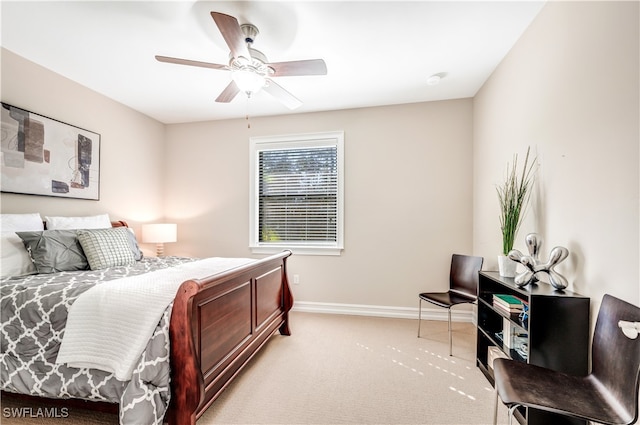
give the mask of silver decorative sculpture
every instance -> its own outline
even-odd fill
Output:
[[[565,248],[558,246],[553,248],[550,253],[547,263],[540,263],[539,254],[542,243],[537,234],[532,233],[525,236],[525,242],[529,252],[528,256],[523,255],[520,251],[514,249],[509,252],[508,257],[511,259],[524,265],[528,269],[517,275],[514,280],[518,287],[522,287],[528,284],[535,284],[538,280],[537,274],[542,273],[546,273],[549,277],[550,284],[558,290],[564,290],[568,285],[568,280],[553,268],[567,258],[570,252]]]

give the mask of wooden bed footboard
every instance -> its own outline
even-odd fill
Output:
[[[286,260],[291,254],[290,250],[283,252],[205,279],[185,281],[180,287],[174,301],[170,325],[171,345],[172,394],[168,417],[169,425],[194,424],[202,414],[275,331],[279,330],[282,335],[289,335],[288,313],[294,303],[287,279]]]

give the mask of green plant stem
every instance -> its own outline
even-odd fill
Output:
[[[529,165],[530,147],[528,147],[521,176],[519,176],[517,170],[518,165],[517,160],[517,155],[514,155],[513,166],[507,165],[507,171],[505,182],[501,185],[497,187],[497,192],[501,210],[500,217],[500,222],[503,240],[503,254],[506,255],[513,249],[514,241],[520,226],[531,195],[531,189],[533,184],[535,159],[533,159]]]

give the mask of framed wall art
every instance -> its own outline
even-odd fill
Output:
[[[1,113],[1,150],[0,165],[1,171],[0,190],[4,192],[95,200],[99,200],[100,170],[100,135],[96,133],[40,115],[2,102]]]

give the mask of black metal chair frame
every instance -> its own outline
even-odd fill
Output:
[[[627,425],[636,423],[638,419],[638,404],[640,377],[640,308],[610,295],[605,295],[600,306],[592,342],[591,356],[592,370],[587,376],[575,376],[534,365],[509,359],[498,359],[494,360],[495,396],[494,417],[493,424],[497,424],[498,397],[508,408],[510,425],[517,406],[523,406],[608,425]]]
[[[418,338],[420,338],[422,305],[423,300],[447,309],[448,313],[448,323],[449,355],[452,356],[452,335],[451,308],[455,305],[466,303],[474,304],[477,300],[478,284],[479,277],[478,274],[482,267],[483,261],[483,257],[456,254],[452,254],[449,282],[449,290],[445,292],[427,292],[419,294]]]

